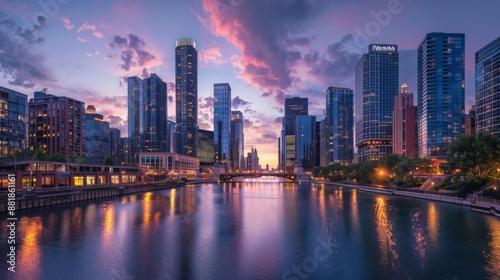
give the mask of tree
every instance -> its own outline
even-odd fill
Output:
[[[110,165],[110,166],[114,165],[114,162],[112,157],[110,156],[106,156],[103,161],[103,164],[106,165]]]
[[[47,156],[42,148],[37,148],[32,158],[34,160],[42,161],[46,161],[48,160],[48,156]]]
[[[450,144],[448,151],[448,162],[451,169],[458,169],[460,175],[464,176],[465,181],[481,187],[489,180],[494,177],[498,176],[497,168],[499,168],[500,148],[500,140],[498,137],[485,133],[479,133],[474,135],[464,135],[458,138]]]
[[[424,158],[406,158],[401,162],[400,162],[395,170],[395,180],[398,185],[403,185],[407,187],[415,187],[419,185],[418,178],[419,174],[427,174],[431,172],[432,170],[431,160]]]
[[[57,153],[59,154],[50,155],[48,158],[49,161],[56,162],[66,162],[67,160],[64,154]]]
[[[86,162],[85,158],[84,158],[77,156],[70,156],[68,160],[68,162],[73,163],[82,164],[86,163]]]

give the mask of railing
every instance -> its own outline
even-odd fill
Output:
[[[481,196],[477,196],[476,199],[476,203],[479,204],[484,204],[495,205],[500,206],[500,200],[495,199],[493,198]]]

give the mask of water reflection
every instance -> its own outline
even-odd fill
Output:
[[[326,260],[318,263],[317,269],[307,274],[310,279],[452,279],[456,276],[461,279],[494,279],[500,272],[500,220],[470,211],[466,208],[446,204],[379,195],[321,185],[296,184],[268,178],[264,180],[249,178],[235,183],[199,185],[122,197],[115,200],[42,209],[20,219],[18,230],[19,245],[17,254],[19,258],[17,279],[209,279],[282,279],[283,273],[295,266],[301,266],[305,260],[314,256],[314,251],[318,245],[333,249]],[[6,224],[3,220],[0,235],[3,245],[7,242]],[[5,272],[0,271],[0,279],[7,279]],[[288,279],[301,279],[297,274]],[[1,261],[5,263],[5,256],[0,256]]]

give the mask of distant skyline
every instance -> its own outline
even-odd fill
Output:
[[[280,134],[284,97],[309,97],[309,113],[321,120],[325,109],[325,91],[330,86],[354,88],[354,69],[362,53],[368,52],[368,44],[377,43],[398,44],[400,54],[400,83],[408,82],[410,92],[416,93],[417,48],[427,32],[465,32],[466,72],[466,111],[474,102],[474,53],[499,36],[500,19],[497,14],[500,9],[500,0],[486,0],[481,3],[421,0],[359,1],[298,0],[284,1],[241,0],[147,1],[113,1],[91,0],[86,2],[66,0],[40,1],[51,4],[43,8],[38,2],[3,0],[0,15],[0,85],[23,93],[32,98],[34,92],[48,87],[48,93],[75,98],[95,107],[113,127],[120,128],[122,137],[127,135],[127,77],[136,75],[143,78],[155,73],[169,85],[168,102],[169,119],[175,121],[175,40],[187,37],[194,38],[199,55],[198,64],[199,125],[201,129],[213,129],[213,84],[228,82],[232,89],[232,109],[243,112],[245,135],[245,152],[257,147],[261,165],[277,166],[278,154],[277,140]]]

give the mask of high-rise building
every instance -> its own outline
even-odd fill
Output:
[[[353,127],[354,109],[354,99],[353,90],[347,88],[329,87],[326,92],[326,99],[325,122],[326,128],[325,142],[328,143],[326,149],[326,157],[325,165],[329,165],[335,163],[339,163],[347,165],[352,164],[354,155],[353,153],[354,137]]]
[[[298,115],[295,120],[296,120],[295,129],[295,147],[296,155],[295,155],[297,166],[301,167],[305,170],[311,170],[315,167],[316,145],[315,137],[316,133],[316,117],[307,115]]]
[[[1,126],[0,139],[0,158],[9,157],[13,156],[15,152],[26,149],[27,137],[26,133],[27,129],[26,130],[27,99],[26,95],[4,87],[0,87],[0,122]]]
[[[122,137],[120,140],[120,146],[119,161],[118,161],[120,165],[134,165],[134,158],[131,151],[132,151],[132,142],[131,138],[127,137]]]
[[[471,135],[475,134],[476,130],[476,120],[475,109],[475,105],[473,105],[466,117],[465,120],[464,133],[467,135]]]
[[[417,107],[413,105],[414,103],[414,98],[413,93],[408,93],[408,84],[403,83],[401,87],[401,93],[396,96],[394,102],[393,125],[393,153],[396,154],[408,157],[414,157],[418,156],[418,147],[417,134],[418,136]]]
[[[296,164],[295,134],[295,130],[296,116],[301,115],[308,115],[308,98],[292,97],[294,98],[286,98],[284,111],[285,115],[283,119],[283,132],[282,134],[283,148],[281,152],[282,154],[282,165],[284,169],[289,172],[293,171]]]
[[[47,155],[62,154],[67,158],[72,157],[76,157],[85,158],[84,123],[84,102],[72,98],[55,96],[47,93],[47,88],[39,92],[34,92],[34,98],[29,100],[29,149],[33,151],[41,147]]]
[[[168,134],[167,129],[167,118],[168,114],[167,109],[167,84],[159,77],[153,73],[150,77],[143,80],[144,99],[142,103],[143,108],[143,127],[140,128],[141,134],[140,152],[168,152],[167,143]]]
[[[428,33],[421,42],[418,48],[418,105],[419,130],[418,132],[420,157],[445,158],[450,142],[464,133],[463,127],[465,116],[465,93],[464,89],[465,79],[465,35],[460,33]]]
[[[143,80],[137,77],[128,77],[128,119],[129,137],[131,140],[131,155],[134,161],[134,164],[138,164],[138,152],[167,152],[167,84],[159,77],[153,73],[150,77]]]
[[[475,83],[476,93],[476,132],[487,132],[493,135],[500,137],[500,63],[500,36],[482,48],[475,54],[476,72],[476,79]]]
[[[205,130],[199,129],[198,132],[198,137],[199,141],[198,148],[198,157],[200,160],[200,165],[204,166],[209,165],[214,165],[215,161],[214,148],[214,132],[212,131]]]
[[[105,157],[110,156],[110,132],[109,123],[105,121],[102,114],[98,114],[94,106],[92,105],[88,105],[85,114],[84,118],[85,124],[85,141],[86,163],[93,164],[103,164]]]
[[[167,152],[174,153],[176,153],[176,123],[171,121],[167,121],[167,131],[168,135],[167,140]]]
[[[128,87],[128,93],[127,97],[128,103],[128,141],[130,141],[130,150],[127,151],[127,157],[129,157],[133,160],[130,162],[126,160],[126,164],[133,164],[138,165],[139,161],[140,143],[141,128],[145,127],[144,126],[144,122],[143,115],[144,107],[142,104],[144,99],[143,82],[139,77],[136,76],[132,77],[128,77],[127,81]]]
[[[333,135],[330,131],[330,130],[327,119],[326,118],[321,121],[320,122],[319,140],[320,154],[320,166],[327,166],[331,164],[332,164],[331,157],[331,155],[333,151],[330,151],[330,147],[334,146],[333,145]]]
[[[394,108],[394,97],[398,94],[399,80],[399,55],[397,45],[387,45],[371,44],[368,53],[363,54],[356,67],[355,80],[355,106],[356,128],[356,145],[358,149],[359,162],[364,162],[370,160],[376,160],[385,155],[392,153],[392,116]]]
[[[320,138],[321,134],[321,121],[316,121],[316,129],[315,142],[316,140],[315,148],[316,154],[315,158],[315,162],[314,166],[317,167],[321,166],[320,162],[321,154],[321,142]]]
[[[222,166],[227,169],[230,169],[231,164],[230,159],[230,147],[231,125],[231,86],[227,83],[219,83],[214,85],[214,144],[215,164]]]
[[[120,129],[116,128],[110,128],[110,156],[112,157],[114,165],[121,165],[120,146],[121,133]]]
[[[256,172],[260,171],[259,160],[257,149],[252,147],[251,150],[251,152],[248,152],[246,166],[248,171],[252,172]]]
[[[177,153],[194,157],[197,157],[198,133],[198,111],[197,74],[198,70],[197,63],[197,52],[194,40],[190,38],[177,39],[176,46],[175,70],[176,86],[176,137]]]
[[[231,124],[230,151],[230,155],[231,169],[234,171],[243,171],[241,159],[244,155],[244,135],[243,116],[242,112],[238,111],[231,111]]]

